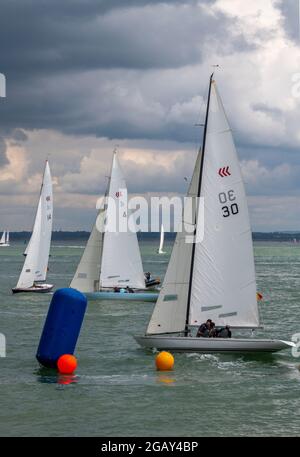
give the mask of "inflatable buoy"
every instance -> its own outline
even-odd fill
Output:
[[[76,346],[87,305],[87,298],[80,292],[71,288],[64,288],[56,291],[52,298],[38,347],[36,357],[40,364],[49,368],[57,368],[57,361],[59,357],[65,354],[73,354]]]
[[[161,351],[156,357],[155,361],[157,370],[160,371],[169,371],[173,369],[174,365],[174,359],[173,355],[168,352],[164,351]]]

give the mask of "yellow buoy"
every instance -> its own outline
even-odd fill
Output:
[[[173,369],[174,365],[174,359],[173,355],[168,352],[164,351],[161,351],[156,357],[155,361],[157,370],[160,371],[169,371]]]

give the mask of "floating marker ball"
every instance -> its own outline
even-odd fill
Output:
[[[162,352],[160,352],[156,357],[155,361],[157,370],[160,371],[169,371],[173,369],[174,365],[174,359],[173,355],[168,352],[164,351]]]
[[[60,356],[57,362],[58,371],[62,374],[71,374],[76,370],[77,366],[77,361],[75,356],[69,354],[65,354],[61,356]]]

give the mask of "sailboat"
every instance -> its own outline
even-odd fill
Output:
[[[9,231],[4,231],[0,240],[0,247],[8,247],[10,246],[9,241]]]
[[[165,251],[163,251],[164,241],[164,229],[163,224],[161,224],[160,239],[160,246],[159,244],[158,254],[165,254]]]
[[[198,155],[188,194],[196,202],[192,221],[185,221],[183,212],[183,225],[186,231],[178,232],[162,287],[145,335],[134,337],[142,347],[178,351],[210,353],[215,352],[274,352],[294,346],[294,343],[280,340],[248,338],[196,338],[194,330],[208,319],[212,319],[219,328],[228,325],[233,329],[255,329],[260,326],[256,292],[256,283],[252,239],[245,191],[237,155],[232,135],[217,87],[212,74],[210,81],[202,148]],[[187,243],[188,224],[192,223],[193,243]],[[200,212],[199,201],[203,204]]]
[[[53,208],[53,202],[52,183],[50,169],[48,161],[46,162],[37,210],[32,233],[26,252],[26,256],[22,270],[16,287],[12,289],[13,293],[26,292],[49,292],[53,288],[53,284],[46,284],[46,278],[48,269],[48,265],[52,230]]]
[[[127,192],[126,184],[116,151],[114,151],[111,172],[107,190],[101,205],[94,225],[77,269],[70,286],[84,293],[90,299],[129,300],[157,301],[158,293],[148,291],[145,277],[136,233],[131,231],[127,230],[127,211],[123,206],[122,198]],[[117,226],[113,231],[105,228],[111,228],[116,218],[116,212],[121,215],[126,226],[125,230],[121,230]]]

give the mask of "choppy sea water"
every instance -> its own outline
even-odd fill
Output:
[[[151,303],[90,302],[76,350],[79,365],[75,377],[63,377],[50,370],[40,369],[35,358],[36,351],[51,295],[11,295],[11,289],[16,283],[23,261],[23,244],[16,244],[8,248],[0,248],[0,330],[7,338],[7,358],[0,358],[0,436],[245,436],[297,436],[300,429],[300,359],[294,358],[289,350],[275,355],[218,355],[176,354],[174,372],[157,374],[154,367],[154,355],[140,348],[131,335],[143,333],[153,308]],[[288,339],[294,334],[300,332],[300,245],[277,243],[256,243],[255,250],[258,289],[265,296],[260,308],[264,330],[257,331],[257,336],[278,337]],[[82,251],[82,246],[64,242],[56,242],[53,246],[48,280],[58,288],[68,286]],[[168,255],[162,256],[156,255],[157,243],[146,241],[141,244],[145,272],[152,271],[155,275],[164,276],[172,245],[166,245]]]

